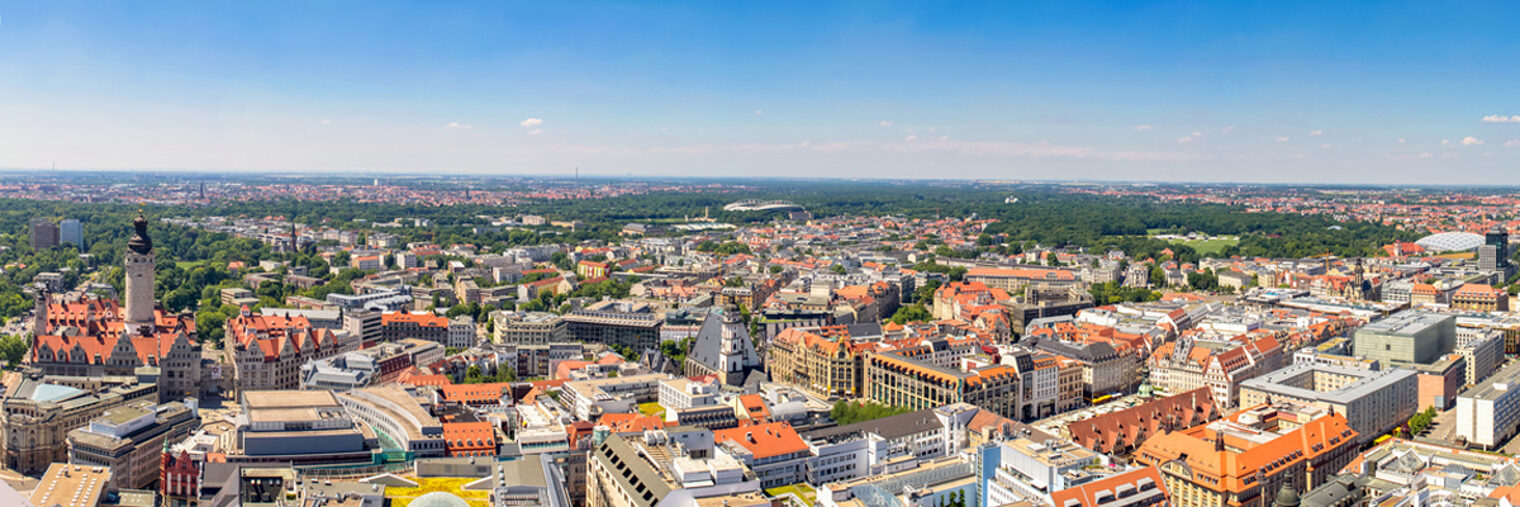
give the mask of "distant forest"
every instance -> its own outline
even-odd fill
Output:
[[[758,183],[756,191],[706,194],[661,193],[590,200],[547,201],[512,207],[465,205],[444,207],[346,202],[235,202],[199,207],[145,206],[159,258],[159,296],[189,302],[206,297],[204,289],[226,282],[225,262],[238,260],[250,263],[275,256],[259,241],[164,225],[157,218],[179,216],[293,216],[301,223],[364,230],[371,223],[414,218],[430,219],[433,226],[386,229],[408,241],[429,241],[441,244],[472,243],[492,251],[519,245],[616,239],[618,231],[629,222],[675,221],[708,213],[720,222],[763,223],[785,216],[783,212],[727,212],[722,206],[739,199],[786,200],[804,206],[817,217],[852,215],[997,219],[973,250],[953,251],[933,245],[919,245],[943,256],[968,257],[987,251],[1014,253],[1035,245],[1116,248],[1138,258],[1156,257],[1163,248],[1172,248],[1176,259],[1192,263],[1200,256],[1189,247],[1146,237],[1155,230],[1241,236],[1240,244],[1225,247],[1221,255],[1300,257],[1330,253],[1342,256],[1379,255],[1379,246],[1399,239],[1412,242],[1420,233],[1364,222],[1337,222],[1327,217],[1245,212],[1229,206],[1158,202],[1141,198],[1116,198],[1064,193],[1050,186],[995,188],[966,184],[786,181]],[[20,290],[39,272],[65,270],[72,283],[92,263],[103,268],[98,280],[119,286],[121,273],[118,267],[138,206],[111,204],[0,200],[0,262],[5,268],[0,280],[0,318],[17,316],[31,306]],[[87,247],[82,251],[69,247],[34,253],[28,242],[28,221],[33,218],[75,218],[83,224]],[[498,230],[479,217],[508,217],[523,214],[543,215],[553,220],[581,220],[586,225],[574,231],[551,228]],[[320,263],[305,255],[293,260],[316,268]],[[79,258],[78,253],[92,254],[91,263]],[[1018,197],[1018,203],[1004,204],[1008,196]]]

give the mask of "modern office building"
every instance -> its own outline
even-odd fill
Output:
[[[945,456],[951,447],[944,421],[931,410],[918,411],[808,432],[801,436],[812,451],[806,463],[807,483],[820,484],[857,479],[886,472],[889,465],[910,466],[913,461]]]
[[[380,447],[380,439],[374,427],[355,422],[333,391],[272,390],[268,391],[245,391],[240,393],[242,411],[231,436],[224,438],[227,463],[275,463],[285,465],[347,463],[374,463]]]
[[[1491,449],[1504,444],[1520,430],[1520,363],[1515,363],[1497,372],[1481,385],[1458,396],[1456,405],[1457,419],[1455,436],[1465,440],[1468,445]]]
[[[110,409],[90,421],[89,425],[70,431],[68,437],[69,453],[68,462],[72,464],[109,467],[113,472],[113,486],[125,489],[146,488],[159,479],[162,452],[166,442],[172,442],[187,435],[199,427],[201,422],[195,409],[178,401],[160,405],[151,400],[143,399]]]
[[[1024,383],[1018,368],[1000,364],[969,371],[937,365],[924,358],[936,352],[929,346],[925,345],[876,354],[865,361],[864,380],[865,397],[883,404],[907,407],[917,410],[930,409],[952,403],[965,402],[1013,419],[1033,419],[1037,409],[1033,405],[1024,403],[1021,387]],[[1033,382],[1032,378],[1029,387],[1033,396]]]
[[[648,348],[657,348],[660,343],[660,329],[664,321],[660,316],[642,305],[616,304],[600,304],[562,316],[567,325],[570,338],[584,342],[623,346],[638,351]]]
[[[1508,234],[1504,229],[1496,227],[1485,234],[1483,242],[1478,251],[1479,269],[1487,271],[1496,271],[1508,274],[1514,268],[1509,258],[1512,250],[1509,245]]]
[[[1430,364],[1436,361],[1443,355],[1454,351],[1456,342],[1455,316],[1416,310],[1407,310],[1356,329],[1352,355],[1381,361],[1385,365],[1404,363]]]
[[[673,436],[661,430],[653,430],[640,435],[610,435],[594,436],[588,462],[587,507],[666,507],[699,505],[741,507],[771,504],[761,494],[759,482],[743,464],[720,448],[715,448],[709,431],[705,442],[682,441],[680,446]]]
[[[58,225],[50,220],[41,218],[34,218],[29,222],[30,226],[30,242],[33,249],[38,251],[52,248],[59,245],[60,236]]]
[[[64,219],[59,224],[59,244],[72,244],[81,251],[86,251],[81,224],[78,219]]]
[[[1241,386],[1241,406],[1248,407],[1278,401],[1288,401],[1320,407],[1345,417],[1350,427],[1368,441],[1382,435],[1405,422],[1415,414],[1418,404],[1418,373],[1405,369],[1394,369],[1379,371],[1313,364],[1295,364],[1290,366],[1244,382]]]

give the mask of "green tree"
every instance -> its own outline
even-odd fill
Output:
[[[901,325],[911,322],[924,322],[933,319],[932,314],[922,304],[914,304],[900,307],[889,320],[892,322]]]
[[[19,365],[27,353],[29,348],[25,340],[18,336],[14,335],[7,335],[0,339],[0,357],[6,361],[7,367],[13,368]]]

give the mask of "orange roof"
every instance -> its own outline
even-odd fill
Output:
[[[1065,507],[1072,505],[1079,505],[1083,507],[1095,507],[1099,505],[1096,493],[1103,492],[1111,493],[1118,490],[1120,486],[1127,485],[1136,486],[1147,478],[1152,486],[1161,490],[1163,495],[1168,495],[1164,482],[1158,470],[1154,467],[1146,467],[1107,477],[1077,486],[1050,493],[1054,505]],[[1078,500],[1078,504],[1070,504],[1069,500]],[[1141,489],[1135,486],[1134,490]]]
[[[1152,465],[1183,458],[1196,476],[1212,484],[1214,490],[1241,493],[1257,486],[1258,471],[1269,475],[1286,469],[1290,465],[1351,445],[1356,435],[1342,414],[1334,414],[1315,419],[1264,443],[1220,433],[1205,424],[1185,430],[1154,435],[1144,442],[1135,454],[1138,463]],[[1224,438],[1226,447],[1240,450],[1215,451],[1214,439]],[[1231,415],[1232,420],[1266,405],[1260,405]],[[1291,414],[1272,413],[1285,417]]]
[[[740,395],[739,400],[744,409],[752,419],[764,419],[769,418],[770,414],[763,397],[758,394]]]
[[[382,325],[388,325],[402,323],[409,323],[426,327],[447,327],[449,323],[448,318],[431,313],[392,312],[382,314]]]
[[[489,422],[444,422],[442,426],[443,436],[447,450],[452,453],[460,451],[490,451],[493,455],[496,443],[494,425]]]
[[[631,413],[613,413],[605,414],[596,422],[596,426],[608,426],[613,433],[619,433],[640,432],[653,429],[662,429],[674,423],[669,424],[657,417]]]
[[[715,440],[719,442],[730,441],[748,450],[756,460],[808,451],[809,447],[787,422],[773,422],[722,430],[713,431]]]
[[[499,401],[506,393],[510,392],[510,383],[482,383],[480,384],[449,384],[439,386],[441,394],[446,401],[465,403],[482,403]]]

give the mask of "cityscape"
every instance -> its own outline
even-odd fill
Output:
[[[1,95],[16,98],[0,119],[0,506],[55,507],[1513,507],[1520,504],[1520,241],[1520,104],[1514,103],[1515,5],[1115,4],[1111,3],[947,5],[908,2],[720,4],[560,3],[202,4],[170,3],[1,6]]]

